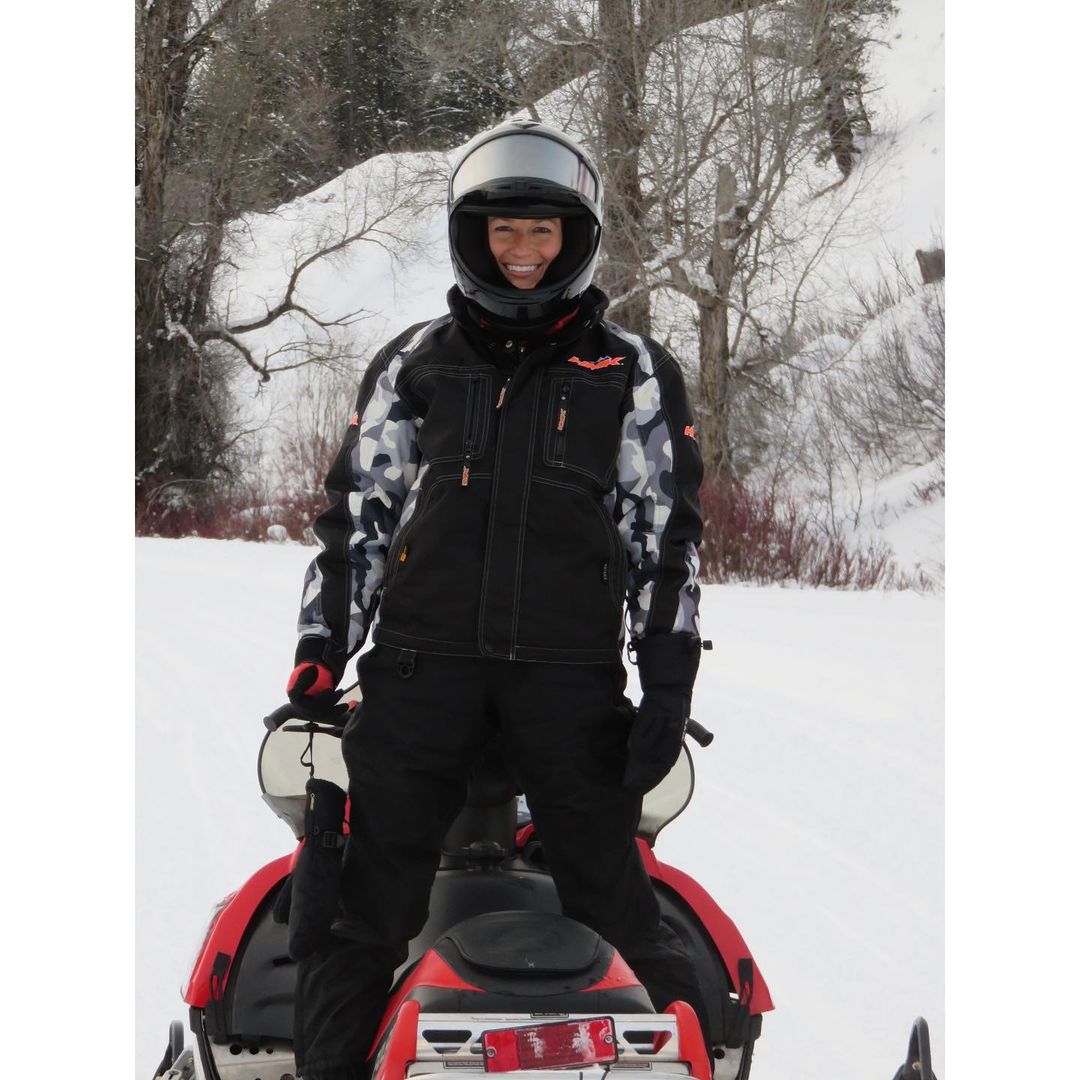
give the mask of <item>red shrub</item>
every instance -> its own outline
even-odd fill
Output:
[[[906,588],[927,583],[920,579],[917,583],[895,569],[892,550],[887,544],[876,541],[852,544],[826,534],[790,494],[737,482],[728,487],[709,481],[700,490],[704,535],[700,554],[703,581],[710,582],[742,581],[765,583],[788,581],[807,585],[862,589],[881,587]]]
[[[242,539],[256,541],[274,540],[269,531],[272,526],[283,527],[289,539],[300,541],[309,540],[308,530],[315,517],[327,505],[324,492],[257,498],[249,491],[241,489],[227,489],[214,492],[191,491],[190,486],[176,484],[147,493],[136,492],[135,534],[176,538],[192,536],[217,539]]]
[[[703,582],[744,581],[758,583],[793,582],[806,585],[857,589],[884,588],[934,588],[921,573],[915,579],[896,570],[891,549],[885,542],[849,543],[827,535],[789,493],[737,483],[728,488],[709,481],[700,490],[704,535],[700,553]],[[308,528],[327,502],[323,492],[255,497],[250,490],[239,489],[210,492],[200,485],[178,483],[136,492],[136,535],[142,535],[267,541],[271,525],[283,527],[291,541],[311,540]]]

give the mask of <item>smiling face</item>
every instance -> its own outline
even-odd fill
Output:
[[[494,217],[488,219],[488,241],[490,249],[504,277],[518,289],[531,289],[537,286],[551,263],[558,255],[562,246],[562,223],[560,219],[531,219]]]

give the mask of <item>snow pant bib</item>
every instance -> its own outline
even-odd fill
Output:
[[[595,930],[618,950],[634,970],[659,1010],[677,998],[689,1002],[703,1019],[708,1015],[691,961],[677,935],[660,920],[660,909],[634,840],[642,801],[620,786],[626,759],[626,723],[616,712],[627,680],[621,664],[554,664],[410,654],[378,644],[358,664],[362,703],[344,733],[343,751],[349,774],[350,818],[341,879],[341,916],[334,924],[333,943],[303,960],[298,969],[295,1036],[297,1063],[304,1080],[358,1080],[385,1007],[394,971],[408,956],[408,942],[424,928],[442,840],[463,805],[471,765],[485,741],[499,731],[509,769],[526,795],[564,913]]]

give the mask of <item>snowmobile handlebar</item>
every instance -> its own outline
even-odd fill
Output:
[[[276,709],[264,718],[264,725],[271,732],[275,731],[291,720],[302,720],[290,701]],[[714,739],[713,733],[693,719],[688,719],[685,733],[692,738],[703,748],[708,747]],[[338,725],[320,724],[304,721],[302,730],[313,733],[329,734],[340,738],[343,729]]]
[[[263,722],[265,727],[272,732],[281,728],[288,722],[292,720],[299,720],[302,724],[302,730],[317,733],[333,734],[340,736],[342,729],[341,725],[322,724],[304,720],[291,702],[287,702],[264,717]]]
[[[709,747],[714,738],[713,733],[707,729],[701,724],[691,718],[687,722],[686,733],[698,743],[703,748]]]

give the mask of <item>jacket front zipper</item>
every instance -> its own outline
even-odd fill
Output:
[[[522,342],[517,345],[518,357],[517,365],[503,383],[497,398],[495,408],[495,457],[492,484],[493,498],[498,492],[500,465],[504,435],[504,427],[499,421],[515,376],[521,370],[526,354],[526,347]],[[508,659],[515,660],[517,655],[516,641],[511,640]],[[493,514],[489,519],[488,530],[488,545],[490,546],[493,527],[495,518]],[[514,348],[514,341],[508,340],[505,344],[505,348],[508,352]],[[484,590],[482,590],[481,601],[483,605]]]
[[[569,382],[564,382],[560,388],[555,420],[555,432],[553,450],[554,462],[560,465],[564,463],[565,457],[566,432],[571,385]]]
[[[461,482],[462,487],[468,486],[472,460],[477,448],[481,417],[480,400],[482,396],[482,385],[478,379],[471,379],[469,385],[465,424],[464,455]]]

